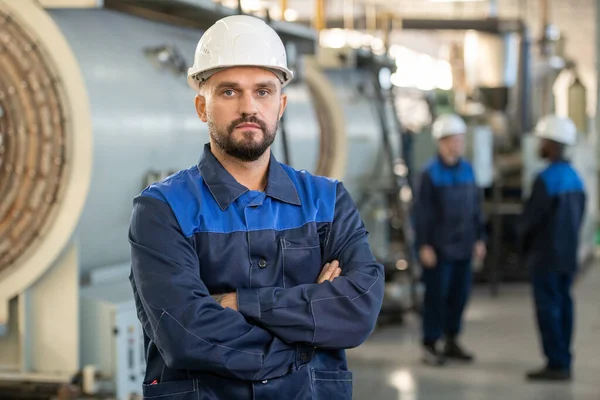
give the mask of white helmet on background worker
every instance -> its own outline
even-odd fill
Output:
[[[535,130],[535,135],[538,137],[548,139],[566,145],[572,145],[576,144],[577,134],[577,128],[571,119],[564,117],[560,117],[551,113],[541,118],[537,124]]]
[[[246,66],[255,66],[269,69],[277,75],[283,86],[292,81],[293,73],[287,68],[287,57],[284,45],[278,34],[260,18],[244,15],[235,15],[220,19],[203,34],[197,45],[194,60],[194,64],[188,71],[188,83],[193,90],[198,91],[200,84],[208,79],[214,74],[227,67]]]
[[[467,127],[463,119],[459,116],[455,114],[443,114],[436,118],[432,128],[432,134],[435,139],[438,140],[448,136],[463,134],[466,134]]]

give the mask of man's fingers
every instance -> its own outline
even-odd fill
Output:
[[[330,281],[332,281],[336,278],[339,277],[342,271],[341,268],[337,267],[336,267],[331,275]]]
[[[328,279],[330,272],[330,263],[326,263],[328,264],[325,264],[318,278],[317,282],[320,283],[321,283]]]
[[[335,260],[330,263],[325,264],[322,270],[320,275],[319,275],[317,283],[322,283],[326,281],[331,281],[335,278],[341,274],[341,268],[339,268],[339,261]]]

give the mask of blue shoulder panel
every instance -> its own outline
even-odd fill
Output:
[[[554,196],[570,192],[580,192],[584,191],[584,186],[582,181],[578,174],[570,164],[565,162],[558,163],[553,163],[541,173],[541,177],[550,196]]]
[[[426,170],[430,176],[434,186],[438,187],[463,185],[468,184],[474,184],[475,178],[473,170],[471,166],[467,161],[463,160],[455,167],[447,167],[437,158],[436,158],[427,165]]]
[[[191,236],[199,223],[200,211],[200,205],[205,203],[204,186],[197,166],[193,166],[185,170],[182,170],[159,182],[153,183],[140,194],[143,196],[149,196],[165,202],[169,204],[179,224],[182,231],[186,237]],[[219,210],[218,204],[213,199],[214,206]]]
[[[154,183],[144,190],[141,195],[155,198],[169,204],[185,236],[189,237],[198,232],[225,233],[271,229],[282,230],[297,228],[311,222],[332,222],[334,214],[338,182],[327,178],[313,175],[305,171],[298,171],[286,165],[282,165],[297,191],[303,206],[298,206],[267,197],[261,192],[258,196],[256,191],[249,191],[243,194],[223,212],[219,206],[196,166],[180,171],[160,182]],[[253,211],[251,216],[246,214],[246,206],[251,203],[256,204],[258,198],[262,198],[262,206]]]
[[[296,189],[302,204],[301,206],[297,206],[281,202],[272,202],[274,205],[272,218],[275,220],[275,215],[286,216],[278,219],[279,226],[275,228],[278,230],[290,229],[304,225],[310,222],[332,222],[334,217],[337,194],[338,181],[330,178],[319,176],[315,176],[304,170],[298,171],[287,165],[281,164],[284,170],[290,178]]]

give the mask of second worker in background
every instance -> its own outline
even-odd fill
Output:
[[[457,338],[461,332],[463,313],[471,291],[473,256],[480,261],[485,257],[484,228],[480,194],[471,165],[462,158],[465,145],[466,124],[458,115],[448,114],[437,118],[432,129],[433,136],[438,142],[438,155],[425,168],[421,175],[415,207],[416,239],[421,264],[423,268],[423,280],[425,287],[425,297],[423,307],[423,334],[424,362],[431,365],[443,365],[448,358],[471,362],[474,357],[459,345]],[[445,348],[439,348],[439,340],[445,337]]]
[[[541,369],[532,371],[526,375],[528,380],[539,381],[571,381],[572,356],[571,352],[574,318],[574,309],[571,290],[578,268],[578,258],[579,236],[584,215],[586,202],[586,194],[583,181],[574,167],[565,157],[565,147],[575,145],[577,140],[577,128],[570,119],[548,114],[541,119],[536,128],[535,134],[540,138],[539,155],[548,162],[547,166],[535,179],[531,194],[525,206],[520,225],[520,244],[525,266],[530,271],[538,327],[546,363]]]

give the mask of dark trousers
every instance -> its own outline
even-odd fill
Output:
[[[423,327],[423,343],[431,343],[437,341],[444,335],[452,338],[458,335],[461,331],[463,313],[470,294],[472,281],[472,269],[470,260],[465,262],[441,262],[434,268],[424,268],[422,277],[425,285],[425,294],[422,319]]]
[[[538,328],[544,354],[547,359],[547,367],[558,369],[571,369],[571,348],[574,319],[574,309],[571,290],[574,274],[567,272],[551,272],[533,271],[532,276],[532,282]]]

